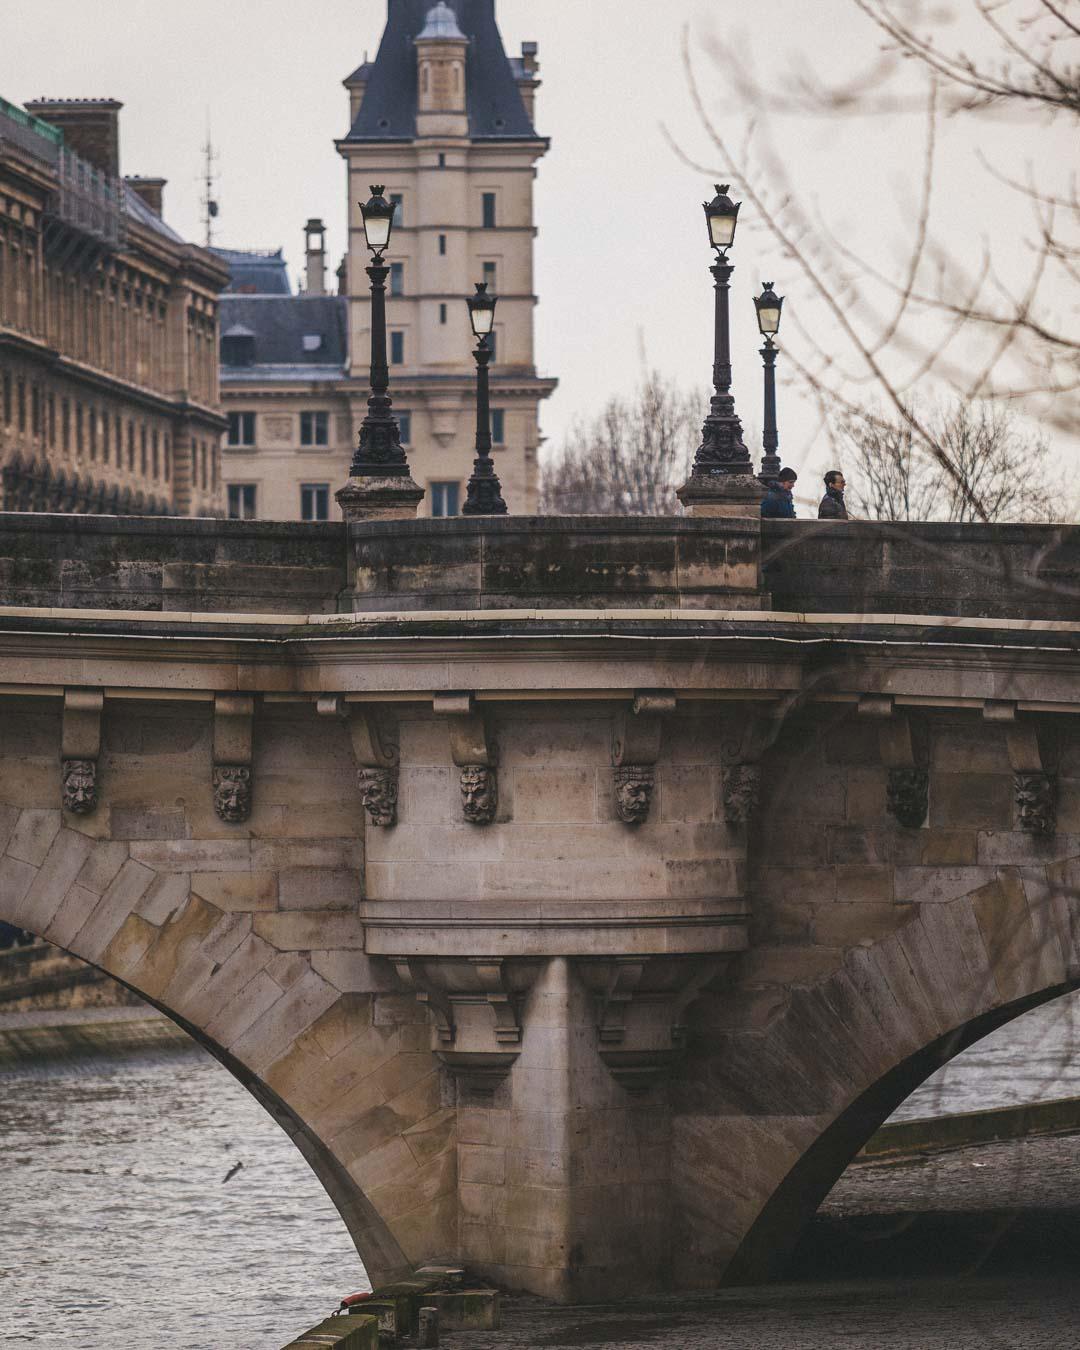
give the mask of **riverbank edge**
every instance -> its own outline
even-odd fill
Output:
[[[1080,1097],[1071,1097],[944,1116],[902,1121],[884,1125],[874,1134],[854,1160],[855,1164],[899,1160],[911,1156],[1021,1138],[1080,1132]]]
[[[82,1057],[97,1057],[191,1047],[195,1044],[187,1034],[166,1017],[148,1008],[89,1008],[75,1013],[65,1011],[0,1015],[0,1068],[12,1068],[40,1062]]]

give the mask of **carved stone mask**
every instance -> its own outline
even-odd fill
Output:
[[[381,827],[390,827],[397,824],[398,785],[397,771],[392,769],[366,768],[358,770],[357,780],[362,803],[372,824]]]
[[[253,789],[251,768],[241,766],[222,766],[215,768],[213,777],[215,810],[220,819],[227,823],[241,823],[247,820],[251,814]]]
[[[724,771],[722,794],[725,820],[730,824],[747,824],[758,807],[761,788],[761,770],[758,764],[730,764]]]
[[[1024,832],[1040,835],[1048,835],[1054,833],[1056,826],[1056,785],[1054,779],[1044,773],[1023,772],[1014,774],[1015,797],[1020,827]]]
[[[654,770],[649,766],[623,766],[615,770],[614,780],[616,809],[620,819],[625,823],[635,825],[644,823],[648,818],[655,781]]]
[[[928,809],[929,775],[925,769],[915,768],[892,768],[889,773],[887,788],[887,810],[906,828],[916,829],[921,827],[926,817]]]
[[[73,759],[63,761],[62,797],[64,809],[74,814],[85,815],[92,813],[96,807],[98,801],[97,786],[97,765],[95,761],[84,759]]]
[[[493,769],[480,765],[469,765],[462,769],[460,781],[464,818],[470,823],[481,825],[492,823],[495,817],[498,803],[497,777]]]

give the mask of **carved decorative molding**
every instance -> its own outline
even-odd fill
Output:
[[[886,791],[886,809],[904,828],[921,829],[927,817],[929,806],[928,741],[924,725],[904,712],[897,711],[893,697],[888,695],[863,695],[859,702],[859,716],[880,719],[878,742],[882,762],[888,772]]]
[[[397,824],[399,787],[399,746],[390,726],[379,718],[373,710],[354,705],[348,709],[347,718],[357,768],[357,782],[362,803],[371,825],[382,828],[391,828]]]
[[[752,709],[727,719],[721,741],[721,759],[722,777],[721,800],[724,819],[730,825],[748,825],[759,807],[762,781],[761,758],[775,739],[780,724],[774,708],[766,714]]]
[[[507,961],[497,958],[431,958],[391,957],[399,977],[431,1015],[436,1037],[435,1052],[440,1061],[471,1089],[482,1094],[491,1093],[508,1072],[520,1054],[523,1032],[521,1014],[524,998],[539,968],[538,961]]]
[[[253,801],[253,736],[255,701],[253,695],[215,695],[214,712],[212,785],[215,812],[222,821],[229,824],[241,824],[250,818]]]
[[[617,1082],[630,1093],[643,1093],[663,1080],[676,1067],[686,1048],[685,1012],[704,986],[726,968],[730,957],[684,958],[640,956],[576,961],[575,966],[586,987],[593,992],[599,1055]]]
[[[1015,720],[1006,727],[1006,741],[1010,764],[1014,773],[1014,793],[1018,825],[1022,831],[1036,835],[1047,836],[1056,832],[1057,778],[1057,738],[1049,734],[1040,737],[1040,728],[1036,722]]]
[[[103,691],[68,689],[64,694],[61,746],[62,784],[62,803],[65,810],[77,815],[89,815],[96,809],[99,799],[99,777],[98,764],[101,746],[101,724],[104,702]]]
[[[452,761],[460,770],[460,787],[464,820],[478,826],[490,825],[495,820],[498,806],[497,751],[487,723],[482,713],[477,710],[473,694],[466,692],[434,695],[433,705],[436,715],[447,718]]]
[[[927,816],[929,801],[929,774],[926,769],[907,767],[889,768],[886,797],[887,809],[902,826],[913,829],[921,828]]]
[[[655,766],[660,754],[662,742],[662,717],[675,711],[676,697],[663,691],[641,691],[636,694],[630,709],[619,712],[614,719],[612,743],[613,785],[616,811],[621,821],[632,826],[642,825],[648,818],[655,785]]]

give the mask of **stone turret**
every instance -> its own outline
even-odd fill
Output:
[[[444,0],[440,0],[428,13],[424,27],[415,39],[418,67],[417,135],[421,137],[436,136],[466,136],[468,132],[466,58],[469,40],[461,30],[455,12]]]

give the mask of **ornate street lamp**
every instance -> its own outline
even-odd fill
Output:
[[[406,454],[401,445],[399,427],[392,411],[392,401],[388,394],[389,382],[386,333],[386,282],[390,269],[382,260],[391,238],[395,206],[383,196],[383,185],[372,185],[370,201],[360,204],[367,246],[372,254],[372,263],[366,270],[371,283],[371,350],[369,411],[361,427],[359,442],[350,469],[350,478],[409,477],[409,471]]]
[[[781,461],[778,455],[778,436],[776,410],[775,368],[778,350],[773,340],[779,331],[783,299],[775,294],[772,282],[764,282],[761,296],[754,297],[759,329],[766,342],[760,353],[763,359],[765,381],[763,446],[764,452],[760,477],[767,482],[775,479],[781,468]]]
[[[492,443],[490,417],[489,370],[491,351],[488,340],[493,330],[497,297],[488,294],[487,283],[476,283],[476,294],[467,300],[472,330],[478,341],[474,354],[477,366],[477,413],[474,469],[468,485],[466,500],[462,508],[462,515],[501,515],[507,513],[507,506],[501,494],[501,487],[491,456]]]
[[[741,421],[736,414],[731,388],[729,309],[730,279],[734,269],[728,262],[727,252],[734,240],[741,203],[734,203],[728,195],[729,185],[717,185],[715,198],[704,205],[710,243],[717,253],[717,258],[711,269],[715,284],[715,322],[713,379],[714,391],[709,414],[703,427],[703,441],[696,454],[693,467],[692,481],[715,475],[753,475],[750,455],[743,441]]]

